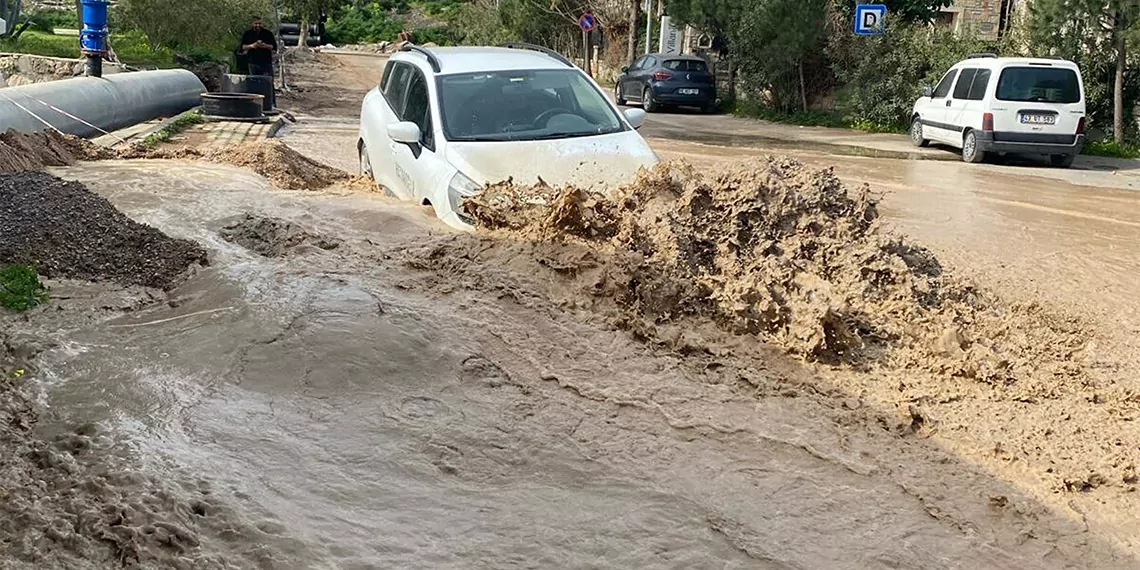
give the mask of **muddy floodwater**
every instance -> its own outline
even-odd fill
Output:
[[[406,264],[405,252],[451,239],[450,231],[416,207],[358,191],[276,191],[254,173],[218,164],[119,160],[55,169],[57,175],[82,181],[131,217],[208,248],[212,264],[171,293],[168,303],[50,333],[59,344],[40,357],[47,425],[99,424],[115,439],[122,458],[190,493],[204,489],[233,519],[202,536],[202,550],[240,568],[825,568],[829,569],[1132,568],[1136,527],[1127,522],[1128,502],[1083,518],[1030,480],[995,472],[938,437],[905,437],[874,418],[897,413],[870,395],[844,391],[848,385],[775,350],[744,366],[776,387],[766,393],[715,380],[681,353],[656,349],[626,333],[553,306],[524,290],[495,286],[510,267],[484,267],[491,280],[468,273],[449,283],[429,266]],[[976,223],[971,233],[1001,231],[1026,243],[1001,240],[980,255],[1058,246],[1070,235],[1074,247],[1049,259],[1073,262],[1085,252],[1110,260],[1101,287],[1124,298],[1135,249],[1097,246],[1050,209],[1030,210],[1053,224],[1007,230],[1010,196],[994,196],[967,214],[968,203],[938,205],[943,217],[897,215],[899,222],[927,232],[932,224]],[[918,212],[914,206],[899,198],[886,203],[898,212]],[[937,245],[948,250],[969,245],[964,236]],[[905,171],[886,183],[910,184]],[[1136,226],[1115,223],[1124,236]]]

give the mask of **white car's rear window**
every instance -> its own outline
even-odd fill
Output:
[[[576,69],[559,70],[509,71],[446,75],[438,77],[438,89],[444,134],[451,141],[504,141],[541,140],[596,135],[624,131],[626,127],[603,94]]]
[[[1068,104],[1081,102],[1080,84],[1076,73],[1071,69],[1052,67],[1027,67],[1007,67],[1001,71],[996,90],[996,98],[1005,101]]]

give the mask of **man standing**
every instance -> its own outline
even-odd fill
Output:
[[[241,40],[241,50],[247,54],[250,75],[256,75],[273,76],[273,54],[277,48],[277,43],[273,33],[263,27],[261,18],[253,18],[252,27],[243,34]]]

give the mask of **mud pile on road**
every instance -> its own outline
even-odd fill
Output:
[[[209,151],[203,156],[209,160],[248,168],[267,178],[280,188],[296,190],[324,188],[337,182],[345,181],[350,178],[347,173],[308,158],[278,140],[269,140],[260,142],[240,144],[234,147]]]
[[[921,368],[1000,384],[1036,371],[1076,375],[1072,357],[1088,339],[1080,325],[1052,318],[1036,308],[1006,306],[947,274],[932,253],[880,228],[875,198],[865,186],[850,193],[830,170],[811,171],[790,158],[769,158],[701,175],[685,164],[663,164],[607,197],[572,188],[502,184],[489,187],[466,206],[482,229],[501,239],[496,247],[452,252],[475,257],[501,256],[499,263],[517,264],[528,258],[561,282],[556,288],[577,292],[563,302],[611,313],[613,323],[648,339],[660,340],[665,327],[701,320],[733,334],[755,335],[807,360],[860,366],[876,364]],[[461,239],[435,248],[465,248]]]
[[[193,148],[150,148],[144,145],[135,145],[120,152],[118,157],[132,159],[160,159],[183,160],[203,159],[213,162],[247,168],[267,178],[277,187],[292,190],[317,190],[341,182],[349,181],[352,177],[347,173],[306,157],[279,140],[270,140],[242,143],[237,145],[201,150]]]
[[[105,199],[89,191],[81,183],[64,181],[41,171],[0,175],[0,264],[15,263],[35,264],[41,275],[51,278],[63,277],[95,281],[109,280],[125,284],[168,289],[176,285],[191,266],[208,264],[206,251],[193,242],[169,237],[152,227],[135,222],[117,210]]]
[[[237,244],[263,256],[270,257],[280,257],[306,246],[310,246],[323,250],[331,250],[340,246],[339,240],[328,238],[307,230],[298,224],[282,219],[245,214],[242,218],[224,227],[220,233],[224,240]]]
[[[81,160],[92,160],[110,158],[114,156],[112,152],[80,138],[51,131],[32,133],[10,131],[0,133],[0,174],[39,170],[51,166],[70,166]]]

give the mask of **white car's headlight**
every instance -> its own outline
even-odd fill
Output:
[[[481,191],[482,187],[460,172],[457,172],[452,178],[448,186],[448,198],[451,209],[464,222],[470,224],[474,224],[474,219],[470,217],[463,208],[463,203],[464,199],[475,195]]]

